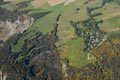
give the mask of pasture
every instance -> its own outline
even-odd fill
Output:
[[[63,58],[67,58],[69,61],[69,65],[72,66],[77,67],[81,67],[85,65],[85,63],[86,65],[88,61],[87,57],[87,53],[83,51],[84,47],[85,47],[84,42],[84,38],[78,38],[76,39],[68,41],[64,46],[63,46],[58,49],[60,53],[60,57]]]
[[[104,31],[107,32],[111,33],[109,32],[115,32],[115,30],[118,31],[118,29],[120,26],[120,20],[119,22],[120,18],[120,6],[119,6],[113,2],[109,2],[111,3],[107,3],[102,7],[98,9],[92,11],[92,14],[101,13],[102,13],[102,15],[94,17],[94,18],[96,21],[103,20],[103,23],[98,24],[99,28]],[[94,2],[90,2],[87,6],[91,8],[98,7],[96,6],[101,6],[102,5],[102,1],[95,0]]]

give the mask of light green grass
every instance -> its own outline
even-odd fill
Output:
[[[56,20],[58,12],[59,11],[53,11],[55,12],[51,13],[48,15],[42,18],[36,20],[31,27],[27,30],[28,32],[31,31],[35,30],[36,31],[31,33],[31,34],[35,34],[34,33],[39,31],[43,33],[44,34],[48,33],[49,32],[54,29],[54,24],[56,24]],[[20,51],[23,44],[24,44],[24,40],[31,37],[30,33],[29,35],[27,35],[23,37],[18,40],[18,45],[17,43],[13,49],[14,52],[16,52]],[[59,7],[60,7],[60,6],[59,5]],[[57,8],[58,8],[58,7],[57,6]],[[54,7],[54,9],[55,9],[55,8]],[[36,13],[36,12],[35,11],[35,13]]]
[[[59,42],[57,42],[57,45],[63,44],[70,40],[71,38],[75,38],[76,37],[75,32],[73,27],[70,23],[71,20],[75,22],[78,21],[83,21],[87,19],[89,19],[89,18],[86,7],[84,4],[85,0],[81,0],[81,1],[78,0],[74,2],[73,3],[61,8],[59,11],[60,14],[62,14],[58,23],[59,24],[58,31],[59,32],[57,32],[59,37],[61,38]],[[76,8],[80,8],[80,12],[79,10],[78,14]]]
[[[23,44],[24,44],[24,40],[27,39],[31,38],[33,36],[30,36],[39,31],[43,33],[43,34],[47,34],[49,32],[54,29],[54,25],[56,22],[57,14],[56,16],[57,12],[58,11],[51,13],[48,15],[35,21],[31,27],[29,27],[27,31],[29,31],[27,32],[35,30],[36,31],[32,32],[29,34],[23,37],[18,40],[18,45],[17,43],[13,49],[14,52],[16,52],[20,51]]]
[[[14,11],[16,9],[16,5],[13,3],[8,3],[1,6],[1,7],[5,8],[9,10]]]
[[[29,31],[35,30],[35,32],[34,33],[38,31],[43,32],[41,33],[45,34],[49,32],[54,29],[54,24],[56,24],[56,19],[57,17],[61,12],[62,16],[63,17],[61,17],[59,22],[57,23],[59,24],[58,31],[58,36],[62,37],[66,36],[64,39],[60,40],[60,45],[62,41],[62,44],[64,40],[66,42],[68,41],[72,38],[76,37],[74,33],[74,30],[72,26],[71,26],[69,21],[72,20],[76,20],[76,21],[80,20],[84,20],[89,18],[86,11],[86,7],[84,6],[85,7],[81,6],[85,2],[81,3],[81,5],[79,3],[82,1],[77,1],[75,2],[72,4],[62,7],[63,5],[63,3],[56,6],[54,6],[54,8],[50,9],[54,11],[53,12],[44,17],[37,20],[34,23],[28,30]],[[17,45],[16,45],[14,49],[16,52],[20,50],[22,45],[24,41],[27,37],[24,38],[23,36],[23,38],[19,40]],[[76,8],[79,8],[77,7],[81,7],[82,12],[81,10],[80,13],[76,14]],[[85,0],[81,0],[83,1]],[[84,17],[83,15],[84,13]],[[86,12],[83,12],[84,11]]]
[[[115,31],[111,32],[108,32],[108,35],[113,35],[120,34],[120,31]]]
[[[33,24],[28,30],[32,30],[44,32],[42,33],[45,34],[49,32],[50,30],[54,29],[54,25],[56,22],[56,20],[58,12],[56,11],[52,13],[51,13],[46,16],[35,21]]]
[[[106,5],[101,8],[97,9],[92,11],[92,14],[101,13],[102,13],[102,15],[94,17],[94,18],[96,21],[103,20],[103,23],[99,24],[100,29],[103,30],[109,29],[116,28],[120,26],[120,20],[119,22],[120,18],[120,9],[118,8],[115,9],[115,7],[118,5],[112,4],[114,2],[110,3],[106,3]],[[97,0],[93,2],[92,2],[87,5],[89,7],[94,7],[92,8],[102,5],[102,0],[98,1],[100,0],[97,1]]]
[[[119,8],[115,9],[113,8],[116,6],[110,5],[106,4],[108,5],[106,5],[103,7],[99,9],[94,10],[92,13],[93,14],[98,13],[102,13],[104,15],[102,15],[95,19],[101,20],[99,19],[101,19],[105,20],[116,16],[116,15],[120,15],[120,9]]]
[[[29,12],[29,14],[34,14],[43,12],[50,11],[54,11],[62,7],[63,7],[64,3],[62,3],[55,6],[51,7],[42,6],[44,7],[42,9],[42,7],[39,9],[35,9]],[[46,3],[46,5],[47,5],[47,4]]]
[[[87,7],[92,8],[97,7],[102,5],[102,1],[98,0],[94,0],[96,1],[89,1],[89,4],[88,2]]]
[[[120,27],[120,16],[115,16],[115,17],[108,19],[104,21],[103,22],[103,23],[99,25],[101,30],[112,29],[112,28],[116,28]]]
[[[17,4],[21,2],[29,1],[31,0],[17,0],[11,3]]]
[[[78,38],[67,42],[67,44],[65,44],[69,47],[64,49],[67,49],[67,52],[63,53],[65,52],[61,53],[60,52],[61,58],[67,58],[69,61],[69,65],[72,66],[77,67],[81,67],[87,64],[88,60],[87,57],[87,53],[83,51],[84,47],[85,47],[84,42],[84,38]]]
[[[51,7],[48,3],[45,3],[44,5],[39,8],[46,9],[47,9]]]
[[[36,9],[29,12],[29,14],[34,14],[43,12],[50,11],[54,11],[62,7],[63,7],[64,3],[60,3],[62,4],[59,4],[55,6],[52,7],[47,4],[46,4],[39,9]],[[48,6],[49,6],[49,7],[48,8]]]

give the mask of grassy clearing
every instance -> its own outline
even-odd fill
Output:
[[[5,8],[9,10],[13,11],[17,8],[14,8],[17,6],[13,3],[8,3],[1,6],[1,7]]]
[[[104,20],[112,18],[118,15],[120,15],[120,9],[118,8],[114,9],[116,8],[114,8],[115,6],[107,4],[104,6],[104,7],[93,11],[92,13],[94,14],[95,13],[103,13],[103,15],[102,15],[98,18],[99,20],[102,19]]]
[[[120,31],[116,31],[112,32],[109,32],[108,35],[113,35],[120,34]]]
[[[82,1],[77,0],[76,1],[71,4],[70,4],[66,6],[61,9],[61,13],[65,14],[64,15],[64,18],[68,18],[70,20],[79,21],[77,20],[81,21],[85,20],[89,18],[86,7],[86,5],[84,5],[84,2],[87,0],[80,0]],[[78,11],[75,9],[79,8],[81,10]]]
[[[68,43],[59,49],[61,52],[60,54],[61,58],[67,58],[69,61],[69,65],[76,67],[80,67],[85,65],[85,63],[86,65],[88,61],[87,57],[87,53],[83,51],[84,47],[85,47],[84,43],[84,39],[82,38],[79,38],[72,40],[68,42],[66,42]]]
[[[46,3],[47,3],[48,0],[35,0],[31,2],[31,3],[35,10],[36,9],[37,9],[44,5]]]
[[[87,52],[86,54],[83,50],[85,46],[84,43],[84,39],[81,38],[81,39],[74,40],[69,42],[68,44],[69,48],[69,50],[71,50],[67,56],[68,60],[69,58],[70,63],[69,64],[73,66],[77,66],[75,67],[79,66],[80,66],[80,67],[85,65],[86,63],[87,65]]]
[[[51,7],[48,3],[45,3],[44,5],[39,8],[46,9],[47,9]]]
[[[33,24],[28,30],[32,30],[44,32],[42,33],[45,34],[49,32],[50,30],[54,29],[54,25],[56,22],[56,20],[58,12],[56,11],[52,13],[51,13],[48,15],[35,21]]]
[[[62,7],[63,7],[64,3],[60,3],[62,4],[59,4],[55,6],[52,7],[47,4],[46,4],[39,9],[35,9],[29,12],[29,14],[34,14],[43,12],[50,11],[54,11]]]
[[[32,35],[37,32],[39,31],[43,33],[44,34],[48,33],[49,32],[54,29],[54,24],[56,24],[56,20],[58,12],[59,11],[53,11],[55,12],[51,13],[48,15],[42,18],[36,20],[31,27],[28,27],[30,28],[26,31],[30,32],[28,31],[33,31],[33,30],[35,31],[31,33]],[[14,52],[16,52],[20,51],[23,44],[24,44],[24,40],[30,38],[31,37],[30,33],[29,35],[27,35],[18,40],[18,45],[17,43],[13,49]],[[51,8],[51,10],[55,10],[60,8],[63,4],[59,4],[61,5],[58,5],[53,8]],[[39,13],[39,11],[35,12],[37,11],[30,13],[32,14]],[[48,11],[47,9],[46,11]]]
[[[21,2],[29,1],[31,0],[17,0],[11,3],[17,4]]]
[[[58,23],[59,24],[58,29],[58,35],[60,39],[57,43],[56,43],[58,47],[59,45],[64,44],[66,45],[63,45],[59,48],[58,48],[61,58],[67,58],[69,61],[69,65],[76,67],[81,67],[87,64],[88,60],[87,57],[87,53],[83,51],[84,47],[85,47],[84,43],[84,39],[83,38],[71,40],[72,39],[78,37],[75,35],[74,28],[71,26],[70,22],[71,20],[75,22],[78,21],[83,21],[87,19],[89,19],[88,13],[87,12],[86,5],[84,5],[85,0],[81,0],[81,1],[78,0],[74,2],[73,3],[68,5],[64,7],[59,10],[60,14],[62,14]],[[80,8],[80,11],[75,10],[78,8]],[[82,26],[80,25],[80,27],[84,27]]]
[[[58,45],[63,44],[70,40],[71,38],[75,38],[77,36],[74,34],[74,30],[70,23],[71,20],[75,22],[78,21],[82,21],[88,19],[89,19],[88,12],[87,14],[86,6],[84,4],[85,0],[81,0],[81,1],[78,0],[74,2],[73,3],[61,8],[59,11],[60,15],[61,13],[62,15],[60,18],[59,22],[58,23],[59,25],[58,30],[58,34],[60,38],[60,41],[56,44]],[[75,9],[80,8],[80,11],[76,12],[78,11]]]
[[[102,24],[99,24],[101,30],[111,29],[120,27],[120,23],[119,19],[120,21],[120,16],[114,16],[116,17],[105,20]]]
[[[118,28],[120,25],[120,21],[119,23],[120,17],[120,9],[119,8],[115,8],[115,7],[119,7],[115,4],[109,3],[105,3],[107,4],[101,8],[97,9],[92,11],[92,14],[101,13],[104,15],[94,17],[94,18],[96,21],[103,20],[103,23],[99,24],[100,29],[103,30],[111,29]],[[102,1],[97,1],[97,0],[93,2],[92,2],[87,5],[89,7],[94,7],[102,5]]]
[[[96,7],[101,6],[102,2],[103,1],[96,0],[94,1],[89,1],[89,4],[88,2],[87,7],[92,8]]]

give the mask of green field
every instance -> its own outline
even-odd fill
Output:
[[[39,31],[43,33],[44,34],[48,33],[49,32],[54,29],[54,24],[56,23],[56,19],[57,15],[55,15],[59,12],[55,11],[57,12],[53,12],[51,15],[51,13],[48,15],[35,21],[31,27],[29,27],[27,31],[30,32],[28,31],[33,31],[33,30],[35,31],[25,36],[18,40],[18,44],[16,45],[15,46],[13,50],[13,51],[17,52],[22,49],[21,48],[21,47],[23,44],[25,39],[26,39],[35,33]],[[31,35],[30,36],[30,34],[31,34]]]
[[[60,3],[62,4],[59,4],[55,6],[52,7],[47,4],[44,4],[41,8],[37,9],[35,9],[29,12],[29,14],[34,14],[43,12],[50,11],[54,11],[62,7],[63,7],[64,3]]]
[[[31,0],[17,0],[11,3],[17,4],[21,2],[29,1]]]
[[[13,3],[7,3],[9,4],[5,4],[0,7],[2,7],[7,9],[13,11],[16,9],[16,5]]]
[[[113,35],[120,34],[120,31],[112,31],[114,32],[109,32],[108,35]]]
[[[103,20],[103,23],[99,24],[100,29],[103,30],[111,29],[118,28],[120,25],[120,20],[119,22],[120,18],[120,8],[119,10],[120,7],[120,6],[119,6],[113,2],[109,2],[111,3],[106,3],[104,7],[103,5],[103,7],[92,11],[92,14],[101,13],[102,13],[102,15],[94,17],[94,18],[96,21]],[[102,5],[102,0],[101,1],[97,0],[93,2],[90,2],[87,6],[92,8]],[[119,8],[114,8],[117,7]]]
[[[35,30],[35,32],[34,33],[38,31],[44,32],[42,33],[45,34],[54,29],[54,24],[56,24],[56,19],[59,14],[62,14],[62,17],[61,17],[59,22],[57,23],[59,24],[58,31],[58,35],[59,37],[63,37],[65,38],[59,41],[61,42],[57,42],[61,44],[62,44],[64,40],[65,42],[69,41],[72,38],[76,37],[74,33],[74,30],[72,26],[71,26],[69,21],[72,20],[76,21],[80,20],[80,21],[88,19],[89,17],[87,13],[86,8],[85,6],[82,6],[84,2],[85,1],[83,0],[82,0],[83,2],[83,3],[80,4],[82,5],[79,4],[80,2],[79,0],[77,1],[72,4],[68,5],[64,7],[62,7],[63,5],[63,3],[53,7],[54,8],[50,8],[53,9],[53,12],[44,17],[37,20],[36,21],[28,30],[29,31]],[[14,49],[15,51],[19,51],[20,50],[22,45],[24,41],[27,37],[26,35],[24,39],[24,37],[19,40],[17,45],[16,45]],[[81,11],[78,13],[76,13],[76,8],[79,8],[77,7],[81,7]],[[47,4],[43,6],[43,8],[47,8],[48,7]],[[37,12],[32,12],[35,13],[39,13]],[[68,14],[69,13],[71,14]]]
[[[62,44],[63,44],[68,41],[72,38],[75,38],[76,36],[74,30],[74,29],[70,23],[71,20],[75,22],[78,21],[83,21],[87,19],[89,19],[89,18],[86,7],[87,6],[83,5],[85,1],[86,0],[82,0],[80,1],[78,0],[74,2],[73,3],[61,8],[59,11],[60,15],[61,13],[62,15],[58,23],[59,25],[58,30],[57,34],[58,32],[58,36],[62,39],[57,43],[57,45]],[[77,13],[77,10],[75,9],[80,8],[80,9]]]
[[[87,57],[87,53],[83,51],[84,47],[85,47],[84,43],[84,39],[83,38],[79,38],[81,39],[78,39],[71,41],[68,42],[69,50],[70,50],[66,56],[66,58],[70,61],[69,64],[69,65],[77,67],[81,67],[87,64],[88,60]]]
[[[60,39],[56,44],[58,46],[62,44],[66,44],[64,45],[60,48],[58,48],[58,49],[60,53],[61,58],[67,58],[69,61],[69,65],[76,67],[81,67],[85,65],[85,63],[86,65],[88,61],[87,57],[87,53],[83,51],[84,47],[85,47],[84,43],[84,39],[82,38],[78,39],[80,38],[74,39],[76,40],[71,40],[72,38],[76,38],[77,36],[76,37],[74,29],[70,23],[71,20],[75,22],[79,21],[83,21],[89,19],[89,18],[86,7],[84,4],[85,0],[81,0],[80,2],[79,0],[74,2],[73,3],[61,8],[59,11],[62,15],[59,21],[58,22],[59,26],[58,28],[58,32],[57,32]],[[75,9],[80,8],[80,11],[76,12],[78,11]],[[84,26],[79,25],[82,27]],[[64,51],[61,51],[62,50]]]
[[[100,29],[102,30],[106,29],[105,30],[107,29],[116,28],[120,26],[120,21],[119,23],[120,15],[120,9],[119,8],[115,8],[116,6],[119,7],[117,5],[110,3],[107,4],[106,2],[106,5],[99,9],[94,10],[92,13],[92,14],[101,13],[103,14],[100,16],[98,16],[94,17],[96,21],[103,20],[103,23],[101,24],[99,24]],[[99,2],[98,0],[99,4],[102,4]]]
[[[119,19],[120,21],[120,16],[115,16],[115,17],[105,20],[103,23],[99,25],[101,30],[111,29],[120,27],[120,23]]]
[[[56,5],[58,6],[50,7],[50,9],[44,11],[47,11],[52,10],[55,12],[53,12],[46,16],[42,18],[36,20],[31,27],[28,27],[30,28],[26,31],[30,32],[28,31],[35,31],[31,33],[23,37],[21,37],[18,41],[18,45],[17,43],[13,49],[14,52],[16,52],[20,51],[23,44],[24,44],[24,40],[33,37],[30,35],[33,35],[37,32],[39,31],[43,33],[44,34],[48,33],[49,32],[54,29],[54,24],[56,24],[56,20],[58,12],[59,11],[54,11],[55,10],[58,9],[63,6],[63,2],[62,4]],[[40,13],[40,10],[34,10],[29,13],[32,14]],[[27,10],[28,9],[29,11],[30,7],[32,10],[32,7],[31,6],[23,9]],[[43,6],[43,8],[48,8],[45,6]]]
[[[88,59],[88,53],[84,51],[85,45],[84,43],[85,39],[83,38],[76,38],[76,39],[68,41],[66,44],[61,47],[58,48],[59,52],[60,52],[60,56],[62,59],[67,58],[69,61],[69,65],[75,67],[79,68],[84,66],[89,63],[94,63],[96,61],[95,57],[91,54],[90,54],[89,58],[93,58],[95,59]]]

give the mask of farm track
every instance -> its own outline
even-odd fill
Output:
[[[120,30],[119,26],[118,28],[113,28],[104,30],[102,30],[106,32],[110,32],[119,31]]]

